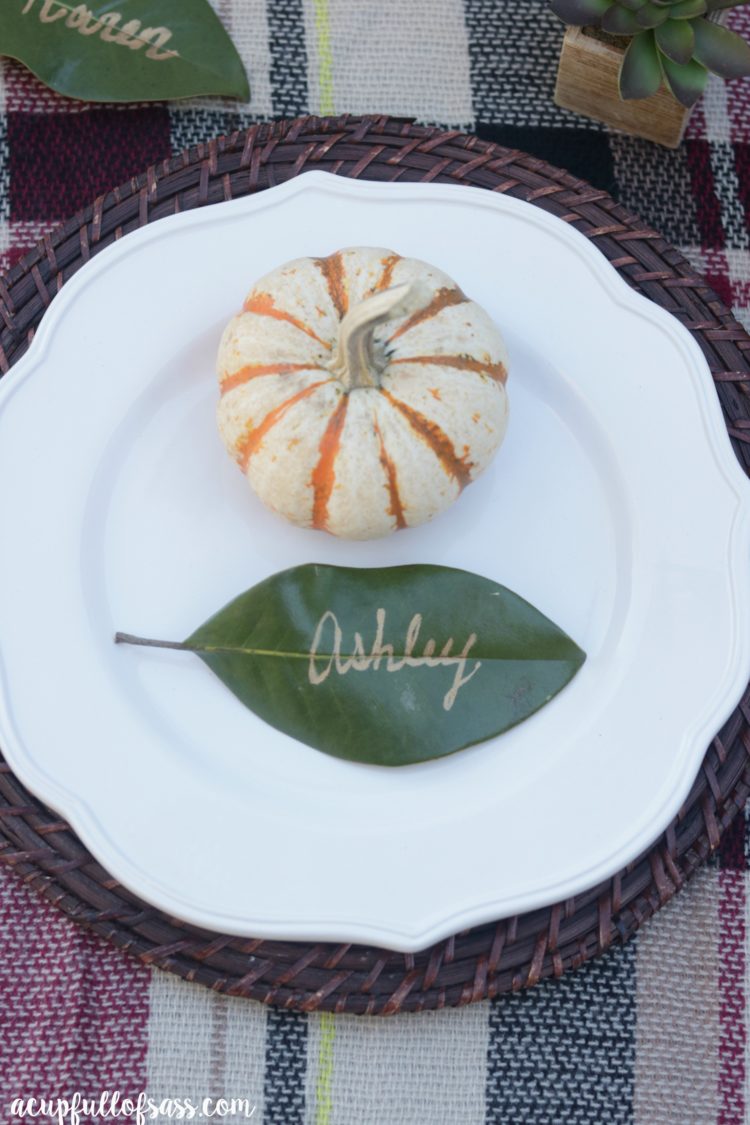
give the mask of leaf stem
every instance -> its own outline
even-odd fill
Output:
[[[178,642],[145,638],[130,634],[116,631],[114,639],[115,644],[126,644],[169,649],[195,651],[197,646],[191,645],[185,642]]]
[[[240,645],[210,645],[185,642],[180,642],[152,639],[121,632],[117,632],[114,637],[115,644],[127,644],[148,647],[195,652],[241,654],[251,656],[263,656],[310,660],[310,653],[275,650],[246,648]],[[316,653],[314,659],[333,659],[332,654]]]

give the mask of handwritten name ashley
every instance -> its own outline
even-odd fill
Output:
[[[407,667],[455,667],[455,674],[452,685],[443,698],[443,709],[450,712],[461,688],[470,681],[481,667],[481,661],[475,661],[470,671],[466,673],[469,654],[478,639],[475,633],[470,634],[461,652],[453,656],[454,639],[449,637],[438,654],[436,640],[426,640],[421,656],[414,655],[422,625],[422,615],[417,612],[413,615],[406,631],[403,653],[396,657],[394,646],[384,642],[386,610],[380,607],[376,612],[376,633],[371,649],[367,652],[362,635],[355,631],[351,654],[342,657],[343,632],[336,616],[330,609],[322,615],[316,629],[309,655],[308,676],[309,682],[314,685],[322,684],[333,671],[342,676],[353,670],[362,672],[379,669],[383,663],[386,672],[395,673]]]
[[[61,0],[44,0],[39,7],[36,0],[27,0],[21,15],[29,15],[35,8],[40,22],[51,23],[64,19],[66,27],[85,36],[90,36],[99,33],[101,40],[135,50],[146,47],[145,57],[156,62],[175,57],[179,52],[172,50],[161,50],[172,37],[172,31],[165,27],[143,27],[140,20],[132,19],[121,25],[122,15],[117,12],[106,12],[97,17],[85,4],[71,5]]]

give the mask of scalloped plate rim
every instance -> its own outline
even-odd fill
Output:
[[[691,767],[680,769],[681,779],[647,838],[634,838],[628,847],[568,879],[507,900],[494,898],[450,913],[437,908],[432,917],[410,925],[389,926],[355,922],[351,919],[259,920],[202,910],[201,906],[174,893],[150,874],[134,866],[101,825],[94,809],[37,765],[14,728],[9,706],[3,648],[0,643],[0,736],[6,758],[25,786],[64,816],[91,852],[118,880],[158,908],[189,923],[227,933],[271,939],[362,942],[414,953],[463,929],[543,907],[582,892],[615,874],[647,848],[673,819],[691,787],[711,737],[730,716],[750,677],[750,632],[739,629],[738,620],[750,621],[750,591],[740,579],[741,556],[750,557],[750,485],[732,451],[718,401],[709,382],[710,371],[697,343],[673,316],[632,289],[584,234],[541,209],[523,201],[466,185],[385,183],[349,179],[314,170],[258,194],[165,217],[104,248],[70,278],[45,313],[29,349],[0,383],[0,411],[46,357],[54,342],[55,328],[66,309],[100,272],[114,268],[121,256],[137,253],[140,245],[166,235],[175,227],[212,223],[216,214],[233,208],[238,214],[262,211],[306,190],[374,197],[428,195],[447,200],[473,198],[475,205],[505,210],[545,228],[552,236],[565,240],[575,254],[586,261],[614,303],[656,324],[680,345],[700,407],[714,461],[738,503],[728,541],[732,544],[729,572],[735,602],[733,676],[709,712],[698,716],[686,730]]]

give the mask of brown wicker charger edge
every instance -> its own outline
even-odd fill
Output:
[[[64,821],[29,794],[4,763],[0,764],[0,859],[72,919],[144,961],[214,989],[300,1010],[383,1014],[456,1006],[533,985],[544,978],[558,977],[630,935],[669,899],[714,849],[750,792],[750,689],[709,748],[685,806],[652,848],[612,879],[565,903],[462,933],[419,954],[406,955],[360,946],[252,940],[207,932],[169,917],[133,896],[96,863]],[[439,131],[388,117],[344,117],[268,123],[202,145],[165,162],[106,195],[50,234],[0,279],[0,369],[5,372],[26,350],[45,309],[66,280],[101,248],[135,229],[164,216],[262,190],[311,169],[376,180],[464,183],[516,196],[557,215],[590,237],[628,282],[681,320],[697,338],[713,374],[733,447],[746,472],[750,473],[750,338],[682,255],[603,192],[539,160],[453,131]]]

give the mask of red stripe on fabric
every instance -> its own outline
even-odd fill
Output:
[[[707,248],[724,248],[725,238],[722,222],[720,201],[716,192],[714,176],[711,164],[709,142],[694,139],[685,142],[686,159],[691,179],[692,193],[695,201],[697,221],[703,246]]]
[[[746,817],[742,815],[737,815],[722,836],[718,851],[719,864],[722,869],[729,869],[737,871],[747,870],[746,846],[747,824]]]
[[[723,300],[735,310],[747,309],[750,305],[750,277],[739,276],[737,269],[732,270],[729,259],[731,251],[717,250],[704,250],[701,255],[703,262],[701,272]],[[729,828],[730,833],[735,829]]]
[[[746,923],[745,919],[746,895],[745,872],[722,869],[719,873],[719,1068],[718,1082],[720,1106],[716,1125],[742,1125],[745,1119],[745,1069],[746,1033],[745,1011],[746,991],[746,956],[745,951]]]
[[[732,283],[727,274],[714,272],[711,270],[707,270],[704,275],[707,282],[727,306],[732,307],[735,301]]]
[[[4,1111],[14,1097],[70,1098],[76,1091],[85,1098],[98,1097],[102,1091],[118,1091],[122,1098],[136,1098],[146,1085],[150,970],[71,922],[61,911],[51,906],[10,872],[0,868],[0,1087]],[[99,1122],[96,1113],[85,1121]]]
[[[704,108],[704,104],[703,100],[699,100],[696,104],[688,119],[685,135],[685,140],[703,139],[707,139],[707,123]]]
[[[41,113],[79,113],[89,111],[95,103],[65,97],[48,88],[24,66],[8,58],[4,60],[4,69],[6,104],[6,112]]]
[[[118,186],[170,153],[170,119],[166,106],[154,105],[125,112],[117,109],[99,108],[83,113],[7,113],[10,220],[38,221],[64,220],[98,196]]]

